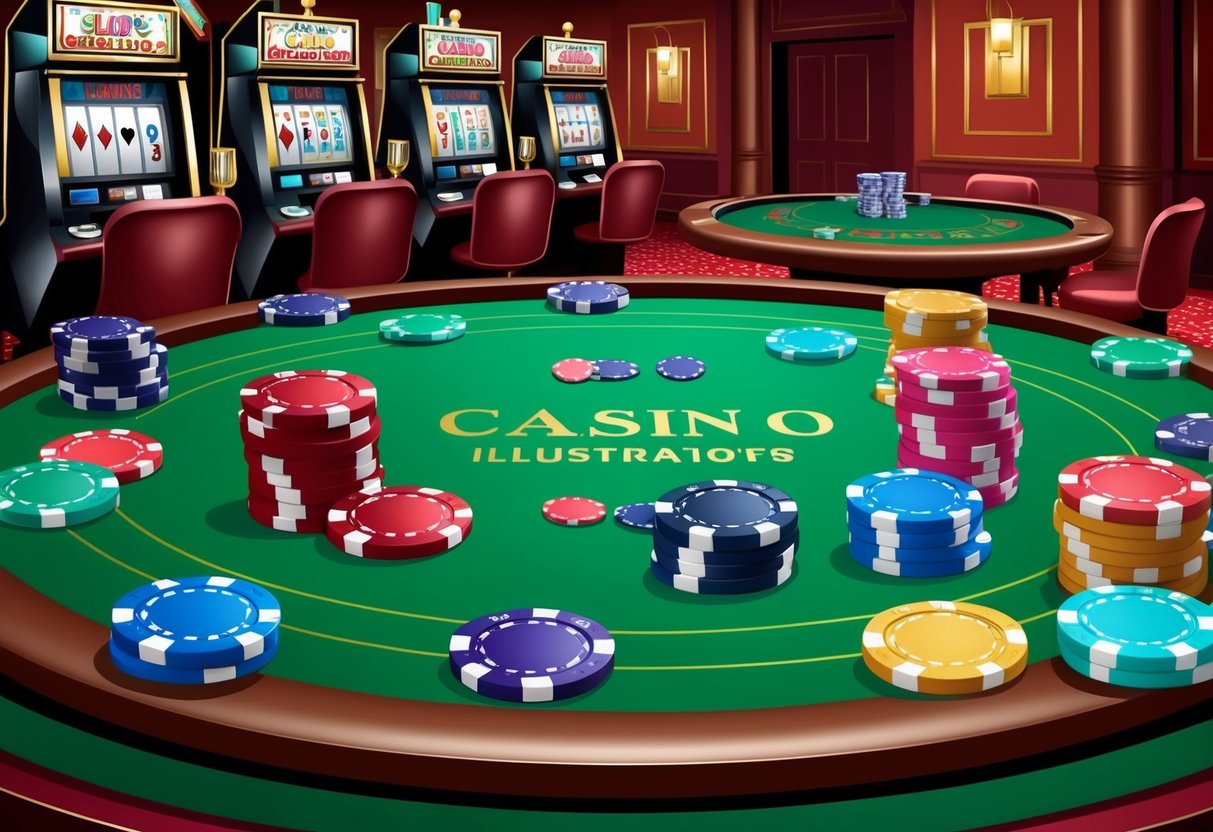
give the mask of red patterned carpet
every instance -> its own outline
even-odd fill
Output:
[[[737,276],[781,278],[789,277],[787,268],[717,256],[697,249],[682,241],[674,221],[657,222],[652,238],[627,248],[625,274]],[[1170,313],[1168,320],[1168,334],[1186,343],[1213,349],[1213,293],[1192,289],[1184,305]],[[1013,277],[991,279],[984,285],[983,296],[1014,301],[1018,296],[1018,279]]]

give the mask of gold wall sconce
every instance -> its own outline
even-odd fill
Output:
[[[683,68],[682,50],[674,45],[669,31],[662,25],[653,28],[653,35],[656,46],[657,90],[659,103],[680,104],[682,87],[681,72]],[[656,34],[659,29],[666,33],[667,45],[662,45]]]
[[[995,16],[995,6],[1004,5],[998,0],[987,0],[986,7],[988,26],[986,49],[986,97],[1027,97],[1027,53],[1028,41],[1024,36],[1023,19],[1013,17],[1013,10],[1009,2],[1005,2],[1008,16]]]

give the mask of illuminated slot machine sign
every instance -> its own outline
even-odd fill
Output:
[[[120,3],[106,4],[83,4],[57,1],[50,4],[53,35],[49,56],[51,60],[76,60],[95,61],[101,59],[178,61],[178,12],[175,8],[138,6]]]

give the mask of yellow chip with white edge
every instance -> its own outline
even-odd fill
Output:
[[[988,306],[980,296],[954,290],[932,289],[898,289],[886,293],[884,303],[885,315],[888,320],[919,326],[928,321],[956,320],[978,318],[988,314]]]
[[[875,675],[898,687],[919,693],[944,695],[978,693],[1004,685],[1019,676],[1027,666],[1028,646],[1026,634],[1019,622],[992,608],[964,602],[926,601],[897,606],[876,615],[868,623],[863,632],[862,653],[864,662]]]

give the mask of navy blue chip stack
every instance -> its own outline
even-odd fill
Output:
[[[982,528],[983,499],[979,490],[965,481],[940,473],[909,468],[901,468],[861,477],[848,485],[846,491],[850,554],[856,562],[876,572],[900,577],[937,578],[968,572],[984,563],[992,550],[992,537]]]
[[[168,398],[167,348],[157,343],[155,329],[129,317],[96,315],[75,318],[55,323],[50,331],[59,372],[58,390],[60,398],[76,409],[90,411],[127,411],[163,402]]]
[[[667,492],[654,505],[653,549],[650,555],[650,571],[660,581],[682,591],[701,594],[731,595],[756,592],[779,586],[791,577],[795,552],[799,541],[797,504],[788,494],[763,483],[716,480],[690,484]]]

